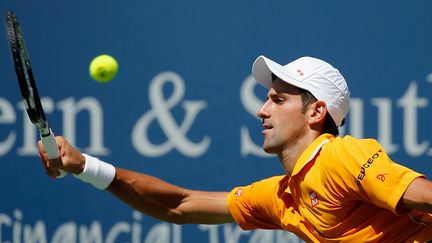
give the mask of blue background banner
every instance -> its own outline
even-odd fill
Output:
[[[14,10],[19,17],[48,119],[55,133],[66,137],[81,150],[121,167],[154,175],[174,184],[193,189],[223,191],[283,172],[276,158],[263,153],[260,148],[262,141],[260,123],[255,114],[267,91],[251,78],[251,66],[256,57],[263,54],[283,64],[305,55],[319,57],[331,63],[341,71],[349,83],[352,97],[351,110],[341,133],[361,137],[373,137],[380,141],[394,160],[432,177],[432,133],[431,125],[432,69],[432,2],[427,0],[413,1],[202,1],[53,1],[16,0],[0,2],[2,15],[8,9]],[[275,231],[242,231],[234,224],[214,226],[198,225],[174,225],[151,219],[134,211],[104,191],[100,191],[69,176],[61,180],[50,179],[42,169],[36,149],[37,133],[26,117],[14,74],[5,31],[1,27],[0,53],[0,242],[170,242],[174,243],[189,242],[299,242],[291,233]],[[97,83],[88,76],[89,62],[99,54],[110,54],[118,60],[120,68],[115,80],[105,84]]]

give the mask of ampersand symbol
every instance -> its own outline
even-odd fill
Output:
[[[207,106],[206,101],[183,101],[181,104],[185,112],[185,117],[179,126],[170,111],[170,110],[181,101],[184,96],[185,90],[183,79],[177,74],[173,72],[163,72],[156,76],[152,81],[149,88],[149,99],[152,109],[140,117],[133,130],[132,135],[133,144],[137,151],[143,155],[150,157],[157,157],[165,154],[175,148],[184,155],[191,157],[197,157],[206,152],[210,144],[211,140],[207,135],[200,142],[196,143],[191,142],[186,136],[199,112]],[[151,142],[148,136],[148,130],[151,123],[156,120],[164,133],[167,139],[164,143],[156,145]],[[173,92],[169,98],[165,100],[163,92],[163,86],[169,82],[173,85]]]

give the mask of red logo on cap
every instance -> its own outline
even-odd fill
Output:
[[[297,71],[300,76],[303,76],[304,74],[302,70],[300,69],[297,70]]]

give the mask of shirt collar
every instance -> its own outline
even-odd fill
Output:
[[[297,174],[313,159],[314,159],[317,154],[325,144],[335,137],[334,136],[334,135],[326,133],[321,135],[312,142],[305,150],[298,159],[291,175],[291,177]]]

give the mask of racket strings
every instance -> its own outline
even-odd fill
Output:
[[[19,23],[14,13],[9,11],[6,16],[6,20],[8,37],[11,48],[17,76],[21,93],[25,101],[24,103],[29,117],[32,123],[36,125],[39,130],[42,134],[49,134],[49,129],[40,99],[36,86],[31,68],[30,60],[27,53],[27,49],[25,43]]]

